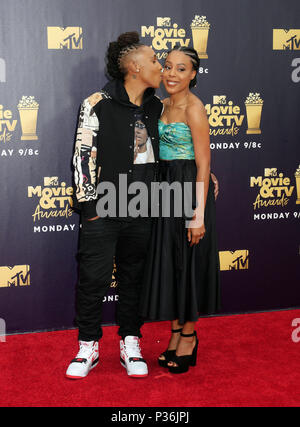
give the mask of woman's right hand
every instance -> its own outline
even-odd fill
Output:
[[[190,243],[190,247],[191,246],[198,244],[205,234],[205,226],[203,223],[200,227],[196,227],[188,228],[187,234],[188,242]]]

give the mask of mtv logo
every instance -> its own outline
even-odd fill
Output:
[[[4,59],[2,58],[0,58],[0,82],[5,83],[6,81],[6,64]]]
[[[249,259],[249,251],[247,250],[238,250],[234,251],[220,251],[219,253],[220,265],[220,269],[221,271],[232,270],[239,270],[248,269]]]
[[[171,18],[169,17],[157,17],[157,26],[168,27],[172,26],[171,25]]]
[[[277,176],[277,168],[266,168],[265,167],[264,172],[265,177],[273,176]]]
[[[220,95],[222,96],[213,96],[213,104],[226,104],[226,96],[224,95]]]
[[[59,184],[58,177],[44,177],[44,186],[58,186]]]
[[[82,27],[47,27],[48,45],[48,49],[68,49],[68,50],[72,49],[78,50],[83,48],[82,42],[83,36],[82,31]]]
[[[8,266],[0,266],[0,287],[8,287],[15,286],[13,287],[22,286],[30,286],[30,265],[17,265],[12,267]]]
[[[300,50],[300,29],[291,29],[287,30],[283,29],[273,29],[273,50]]]

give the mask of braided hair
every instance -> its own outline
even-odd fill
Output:
[[[192,79],[189,85],[190,88],[196,86],[197,80],[197,74],[199,69],[200,63],[200,59],[196,50],[192,48],[183,46],[176,45],[173,49],[172,49],[167,53],[169,54],[173,51],[178,51],[182,52],[187,55],[190,59],[192,64],[193,70],[197,71],[196,72],[194,79]]]
[[[125,76],[127,72],[125,59],[131,52],[135,51],[144,45],[140,43],[139,38],[139,34],[134,31],[121,34],[116,41],[109,43],[109,45],[106,54],[106,65],[107,73],[111,78],[121,80],[123,81]]]

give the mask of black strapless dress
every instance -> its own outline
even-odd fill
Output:
[[[217,245],[215,204],[213,181],[210,179],[204,216],[204,222],[206,231],[204,236],[197,245],[190,247],[187,239],[186,216],[176,217],[172,215],[168,217],[160,217],[154,220],[151,240],[146,263],[141,297],[140,312],[141,316],[147,320],[179,320],[180,325],[188,321],[197,321],[199,316],[217,313],[220,309],[220,300],[219,257]],[[177,159],[169,161],[160,161],[158,178],[160,182],[174,183],[195,182],[197,170],[195,160]],[[178,133],[173,130],[172,134],[164,127],[169,125],[160,126],[160,143],[164,143],[163,139],[167,138],[173,143],[172,148],[177,142]],[[181,137],[179,141],[181,151],[184,145]]]

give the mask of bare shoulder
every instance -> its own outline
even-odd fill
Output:
[[[207,130],[209,127],[208,119],[207,114],[205,107],[203,103],[199,98],[194,95],[193,96],[190,100],[189,104],[186,109],[186,119],[187,123],[191,129],[198,129]]]
[[[91,106],[92,107],[93,107],[101,100],[102,100],[103,97],[101,93],[99,92],[97,92],[91,95],[87,98],[88,101]]]
[[[207,117],[207,113],[204,105],[200,98],[199,98],[193,94],[192,95],[190,98],[190,101],[186,109],[186,114],[187,118],[192,118],[195,116],[199,116],[199,114],[202,118],[203,116]]]

